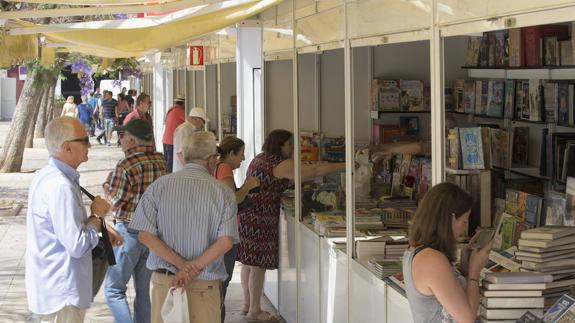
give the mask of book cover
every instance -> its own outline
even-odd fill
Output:
[[[522,36],[520,28],[508,29],[508,37],[509,67],[519,67],[524,65],[524,62],[522,50]]]
[[[538,79],[529,79],[529,121],[543,121],[542,116],[542,111],[544,111],[543,106],[543,97],[542,93],[543,81]]]
[[[381,84],[381,81],[377,79],[373,79],[371,80],[370,93],[370,110],[373,111],[379,111],[379,103],[380,99],[379,98],[379,92]]]
[[[558,119],[558,107],[559,87],[559,83],[545,83],[544,86],[544,99],[545,121],[549,123],[556,123]]]
[[[479,53],[479,60],[478,58],[479,63],[478,66],[481,67],[489,67],[489,38],[488,33],[483,33],[482,37],[481,37]]]
[[[562,226],[565,217],[567,200],[566,202],[566,194],[554,191],[547,191],[545,195],[546,214],[545,215],[545,226]]]
[[[507,66],[508,62],[508,34],[507,30],[499,30],[493,32],[494,42],[494,60],[492,66],[499,67],[503,67]]]
[[[488,81],[488,88],[487,109],[486,113],[488,116],[499,117],[503,117],[504,97],[504,93],[505,83],[502,81]]]
[[[568,66],[575,65],[575,63],[573,53],[573,45],[571,40],[567,40],[565,41],[559,41],[560,61],[560,65],[563,66]]]
[[[379,107],[380,111],[400,111],[400,85],[398,80],[380,80],[381,84],[379,87]]]
[[[515,92],[516,90],[515,102],[515,118],[520,119],[527,120],[531,119],[529,117],[529,81],[523,80],[517,80],[516,85]]]
[[[474,127],[472,128],[459,128],[461,148],[462,161],[463,169],[484,169],[485,165],[483,153],[482,136],[482,132],[480,127]]]
[[[467,113],[474,114],[475,112],[475,82],[470,80],[466,80],[464,84],[463,103],[463,111]]]
[[[543,50],[543,54],[542,61],[544,66],[559,66],[559,46],[558,39],[555,35],[550,37],[542,37]]]
[[[466,60],[466,66],[470,66],[473,67],[478,66],[479,61],[479,53],[481,42],[481,37],[479,36],[471,36],[469,37],[468,38],[468,42]]]
[[[495,32],[489,32],[487,33],[488,37],[488,45],[489,43],[488,52],[488,66],[491,67],[496,67],[496,53],[497,41],[496,37]]]
[[[515,230],[516,223],[516,219],[512,217],[508,217],[503,220],[501,230],[501,249],[507,249],[513,246],[513,241]]]
[[[543,320],[529,311],[528,311],[520,317],[521,318],[514,323],[543,323]]]
[[[533,290],[544,290],[546,287],[546,283],[521,284],[495,284],[484,281],[483,280],[482,285],[485,290],[494,290],[504,291],[502,290],[510,291]]]
[[[517,216],[518,212],[518,207],[519,209],[518,203],[520,191],[513,189],[506,189],[505,209],[505,213],[506,213],[513,216]]]
[[[514,290],[506,291],[505,290],[499,291],[496,290],[492,291],[482,291],[482,295],[485,297],[516,297],[520,298],[531,297],[539,297],[543,296],[543,291],[539,290],[535,290],[529,291],[525,290],[521,291],[512,291]]]
[[[383,142],[385,143],[396,142],[402,141],[406,134],[405,129],[400,127],[400,125],[384,125],[383,128]]]
[[[566,295],[561,296],[559,300],[549,308],[543,317],[543,321],[547,323],[554,323],[558,322],[564,314],[571,310],[575,305],[575,299],[569,295],[565,294]],[[573,322],[571,321],[565,321],[568,322]]]
[[[488,88],[489,86],[488,81],[477,80],[475,87],[476,94],[475,95],[475,115],[485,115],[487,111],[488,97]]]
[[[465,112],[464,107],[464,98],[465,84],[466,80],[454,80],[453,83],[453,99],[454,111],[459,112]]]
[[[400,83],[401,99],[400,97],[402,111],[423,111],[423,82],[419,80],[401,80]]]
[[[504,250],[503,245],[503,224],[509,219],[513,219],[513,215],[507,213],[503,213],[499,219],[497,223],[496,230],[494,237],[493,248],[495,250]]]
[[[541,64],[540,58],[541,34],[540,29],[537,25],[532,27],[528,27],[522,28],[523,37],[525,44],[524,43],[525,55],[525,66],[540,66]]]
[[[564,222],[565,226],[575,227],[575,178],[568,176],[566,183],[566,212]]]
[[[497,167],[504,168],[508,167],[507,162],[507,157],[509,150],[509,139],[508,132],[504,130],[495,128],[488,128],[490,133],[491,145],[491,158],[492,166]]]
[[[449,151],[448,160],[448,164],[451,169],[461,169],[462,167],[461,154],[458,128],[449,129],[448,134]]]
[[[517,210],[516,217],[520,222],[524,222],[525,220],[525,213],[526,201],[527,197],[529,194],[525,192],[519,192],[517,202],[518,206]]]
[[[482,148],[484,164],[484,168],[489,170],[492,166],[492,158],[491,153],[492,149],[491,146],[490,127],[481,127],[482,141]]]
[[[532,194],[528,194],[526,198],[525,205],[525,222],[531,226],[535,227],[539,225],[541,217],[543,204],[543,198]]]
[[[507,118],[513,118],[514,116],[515,100],[515,85],[516,81],[514,80],[505,80],[505,96],[504,113],[504,117]]]
[[[569,85],[564,83],[556,84],[557,86],[557,123],[560,125],[569,125],[570,123],[569,117],[572,112],[573,108],[569,103],[570,102]],[[545,101],[547,102],[547,98]]]
[[[513,127],[512,140],[512,150],[511,161],[512,167],[523,167],[528,166],[528,161],[529,153],[528,155],[529,139],[529,127]]]

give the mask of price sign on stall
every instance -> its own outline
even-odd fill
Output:
[[[204,64],[204,46],[190,46],[189,50],[190,64],[192,66],[203,66]]]

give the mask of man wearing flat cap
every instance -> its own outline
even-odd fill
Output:
[[[173,150],[174,146],[174,132],[177,127],[186,121],[185,114],[185,99],[183,95],[179,94],[174,100],[174,105],[168,111],[166,115],[165,123],[165,127],[162,140],[164,152],[164,156],[166,161],[167,169],[168,173],[172,173],[172,169],[174,154]]]
[[[115,222],[115,229],[123,236],[124,244],[115,248],[116,265],[109,267],[106,280],[105,291],[106,300],[116,322],[150,322],[150,301],[149,290],[151,271],[145,267],[149,252],[148,248],[138,241],[138,232],[128,228],[137,205],[148,186],[158,178],[166,173],[166,167],[163,155],[155,151],[153,132],[152,128],[147,121],[140,119],[135,119],[122,126],[114,128],[117,132],[125,158],[119,161],[109,178],[109,182],[104,184],[104,188],[111,205]],[[131,277],[134,277],[135,297],[133,315],[131,314],[126,295],[127,285]]]

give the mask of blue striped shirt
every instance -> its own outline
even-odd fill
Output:
[[[150,185],[140,200],[130,224],[131,229],[148,232],[157,236],[173,250],[186,259],[191,260],[200,256],[220,237],[229,236],[238,242],[237,207],[234,193],[229,187],[214,178],[205,167],[197,164],[189,163],[181,171],[163,176]],[[223,261],[223,256],[219,258],[204,269],[198,277],[199,280],[224,280],[228,277]],[[151,270],[162,269],[167,269],[173,272],[178,271],[174,266],[150,251],[146,266]]]

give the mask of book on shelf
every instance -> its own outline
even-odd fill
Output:
[[[544,66],[560,66],[560,56],[559,41],[557,36],[550,36],[548,37],[542,37],[542,45],[541,47],[542,51],[541,55],[542,57],[542,62]]]
[[[475,83],[475,115],[486,115],[487,113],[488,100],[489,82],[484,80],[477,80]]]
[[[543,65],[543,61],[542,57],[543,49],[542,49],[544,37],[557,37],[557,40],[563,40],[569,38],[569,27],[566,25],[553,24],[555,25],[545,25],[522,28],[523,37],[525,44],[524,46],[525,50],[525,62],[526,66],[539,66]]]
[[[515,309],[530,308],[528,309],[537,308],[544,308],[544,297],[536,297],[514,298],[494,298],[488,297],[482,299],[481,303],[485,308],[490,309],[501,309],[506,308]]]
[[[488,128],[490,136],[491,145],[491,163],[493,167],[507,168],[509,167],[508,163],[509,141],[509,136],[507,131],[502,129],[492,128]]]
[[[543,321],[546,323],[564,323],[575,322],[575,298],[574,298],[566,294],[559,298],[555,304],[549,308],[543,317]]]
[[[547,191],[545,194],[545,203],[546,207],[545,214],[545,222],[544,222],[546,226],[563,226],[566,215],[567,207],[567,198],[565,193],[558,192],[554,191]]]
[[[504,103],[505,81],[488,81],[488,87],[487,104],[486,115],[494,117],[503,117],[504,109]]]
[[[544,109],[543,108],[543,81],[539,79],[531,79],[528,81],[529,85],[529,93],[528,91],[529,99],[529,121],[543,121],[543,117],[542,117]]]
[[[489,260],[485,266],[481,271],[482,276],[489,274],[495,273],[516,272],[520,270],[521,264],[514,260],[514,255],[517,250],[517,247],[512,247],[505,250],[496,251],[498,250],[491,250],[489,256]]]
[[[522,315],[515,323],[543,323],[543,320],[539,317],[529,311],[528,311]]]
[[[575,251],[575,246],[569,245],[560,245],[552,247],[534,247],[523,245],[518,245],[518,250],[520,251],[534,253],[538,253],[542,254],[554,252],[562,251],[566,250]]]
[[[515,118],[521,120],[530,120],[529,99],[529,80],[517,80],[515,88]]]
[[[460,142],[459,137],[459,128],[452,128],[448,130],[449,155],[448,156],[448,164],[451,169],[462,169],[461,150]]]
[[[561,238],[572,235],[575,235],[575,227],[554,227],[546,226],[542,227],[535,228],[525,231],[521,234],[521,238],[525,239],[546,240],[552,240]]]
[[[370,111],[376,111],[376,112],[380,110],[379,106],[380,98],[379,91],[381,84],[381,80],[377,79],[373,79],[371,80],[370,89]]]
[[[539,259],[543,261],[547,261],[549,259],[553,257],[560,256],[569,256],[574,253],[575,253],[575,245],[571,248],[566,250],[562,250],[546,252],[534,252],[519,250],[515,252],[515,256],[517,259],[522,258]]]
[[[538,226],[541,222],[543,211],[543,198],[539,196],[523,192],[521,193],[527,194],[525,201],[525,213],[524,217],[525,221],[529,226],[534,227]]]
[[[322,135],[316,132],[312,132],[303,131],[300,132],[301,148],[301,161],[319,161],[320,159],[321,136]]]
[[[484,150],[482,140],[483,135],[482,132],[481,127],[473,127],[469,128],[459,128],[460,141],[461,147],[462,163],[463,169],[485,169],[486,167],[484,156]]]
[[[422,81],[418,80],[400,80],[400,91],[401,95],[400,99],[402,111],[423,111],[423,91],[424,85]]]
[[[513,118],[514,114],[515,102],[515,84],[516,84],[515,80],[505,80],[505,92],[504,113],[504,117],[507,118]]]
[[[452,85],[453,87],[452,93],[453,99],[453,110],[456,112],[465,112],[464,105],[464,98],[465,86],[466,80],[460,79],[456,79],[458,80],[454,80]]]
[[[472,36],[468,37],[468,42],[466,60],[466,66],[477,66],[478,64],[479,57],[479,53],[481,42],[481,37],[479,36]]]
[[[465,80],[464,84],[463,99],[463,112],[471,114],[475,114],[475,82],[474,82],[470,80]]]
[[[401,101],[400,80],[379,80],[379,91],[378,89],[379,97],[379,111],[401,111]]]
[[[481,292],[482,296],[487,297],[492,297],[496,298],[501,297],[515,297],[519,298],[534,297],[543,297],[543,290],[482,290]]]
[[[567,126],[573,124],[573,115],[574,85],[572,84],[558,83],[560,84],[555,83],[557,87],[557,125],[563,125]]]
[[[575,177],[575,142],[567,145],[563,154],[563,164],[561,173],[560,180],[564,182],[567,182],[568,177]]]
[[[521,29],[519,28],[508,29],[508,51],[509,57],[508,59],[510,67],[519,67],[524,65],[524,59],[522,41]]]
[[[512,140],[511,155],[511,167],[524,167],[528,166],[529,154],[529,127],[512,127]]]
[[[482,288],[488,291],[494,290],[501,291],[511,291],[534,290],[546,290],[546,283],[515,284],[509,283],[511,284],[498,284],[490,283],[486,281],[482,281]]]
[[[478,65],[478,67],[489,67],[489,37],[487,33],[483,33],[483,35],[481,36],[479,52]]]
[[[556,123],[558,120],[558,111],[559,89],[560,84],[556,83],[545,83],[544,86],[544,103],[545,117],[545,121],[549,123]],[[560,85],[566,85],[565,83]]]
[[[522,239],[520,238],[518,242],[519,246],[524,246],[540,248],[546,248],[567,244],[574,243],[575,241],[575,236],[566,236],[568,237],[563,237],[558,239],[550,240],[540,240]]]
[[[575,63],[573,53],[573,44],[571,40],[566,40],[564,41],[559,41],[559,48],[560,56],[559,54],[560,60],[560,65],[564,66],[575,65]]]

